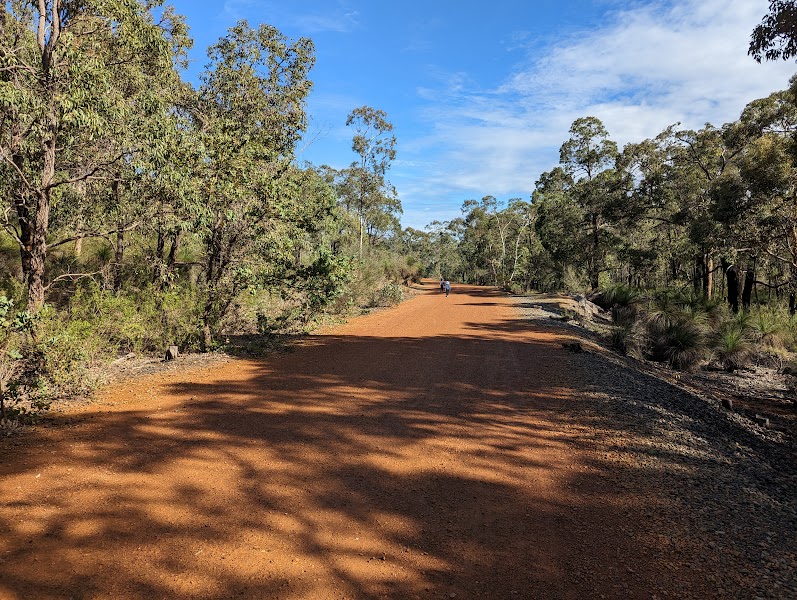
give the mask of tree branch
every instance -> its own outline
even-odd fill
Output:
[[[102,271],[99,271],[91,273],[68,273],[60,275],[54,278],[49,284],[45,286],[44,290],[47,291],[56,283],[63,280],[70,279],[74,281],[82,279],[89,278],[102,274]]]
[[[124,227],[118,228],[104,233],[95,231],[91,232],[85,232],[66,238],[54,243],[48,244],[48,248],[53,248],[64,245],[68,243],[87,238],[101,238],[108,239],[115,234],[127,232],[137,228],[140,224],[140,222],[134,222]]]

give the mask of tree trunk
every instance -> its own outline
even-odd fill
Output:
[[[213,342],[210,325],[207,321],[203,325],[203,333],[202,352],[209,352],[212,347]]]
[[[745,276],[744,285],[742,293],[742,306],[745,311],[749,311],[751,303],[752,292],[755,280],[755,275],[752,269],[747,269]]]
[[[359,258],[362,259],[363,255],[364,230],[364,219],[361,215],[359,225]]]
[[[28,271],[26,275],[28,297],[26,309],[31,313],[36,313],[43,307],[45,299],[45,287],[44,280],[47,249],[46,240],[49,218],[49,190],[43,190],[38,195],[38,205],[35,212],[32,232],[28,254]]]
[[[591,271],[591,285],[594,290],[599,289],[599,277],[601,264],[599,230],[599,219],[597,214],[593,214],[591,218],[593,245],[593,254],[594,254]]]
[[[125,244],[124,224],[120,221],[117,225],[117,237],[114,256],[114,274],[113,289],[114,293],[118,293],[122,287],[122,265],[124,260]],[[120,186],[118,180],[114,180],[111,187],[115,206],[120,206]]]
[[[114,260],[114,273],[113,290],[115,294],[122,290],[123,280],[122,265],[123,265],[125,249],[125,236],[123,224],[118,225],[117,237]]]
[[[734,265],[727,266],[726,272],[728,295],[728,302],[732,309],[733,313],[737,313],[739,308],[739,272],[738,267]]]
[[[704,265],[702,256],[698,256],[695,260],[694,269],[694,275],[693,284],[695,292],[698,293],[701,289],[704,278]]]
[[[704,283],[704,294],[709,301],[713,296],[714,278],[714,267],[713,258],[707,255],[705,259],[705,271],[706,275]]]
[[[179,229],[174,232],[170,249],[167,260],[167,274],[170,275],[174,272],[177,260],[177,256],[180,246],[183,234],[183,229]]]
[[[152,282],[155,284],[163,281],[164,267],[165,235],[162,227],[159,227],[157,237],[155,253],[155,264],[153,268]]]

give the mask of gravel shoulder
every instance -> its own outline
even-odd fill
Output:
[[[615,354],[601,345],[599,336],[587,328],[558,320],[563,304],[561,297],[514,297],[523,319],[538,327],[562,330],[580,342],[584,351],[573,354],[572,367],[585,385],[585,401],[574,417],[591,422],[584,441],[595,461],[615,463],[625,474],[616,483],[624,489],[656,490],[664,510],[648,514],[657,531],[671,531],[668,543],[708,581],[719,598],[797,598],[797,470],[791,414],[782,407],[787,391],[781,379],[774,377],[772,369],[760,368],[732,375],[721,373],[680,374]],[[778,428],[764,428],[755,422],[753,412],[769,408]],[[727,410],[722,404],[724,398],[735,398],[734,411]]]

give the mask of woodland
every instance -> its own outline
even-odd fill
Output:
[[[86,394],[99,380],[95,367],[130,352],[160,354],[168,347],[207,352],[226,348],[240,338],[263,340],[307,331],[324,321],[399,302],[408,283],[428,276],[493,286],[517,293],[533,290],[583,293],[613,312],[611,342],[619,351],[686,369],[715,364],[731,371],[753,360],[786,361],[797,343],[797,81],[747,105],[735,122],[688,131],[675,123],[653,138],[619,147],[599,119],[587,115],[575,121],[561,147],[559,166],[537,176],[529,197],[501,202],[491,195],[463,201],[461,218],[432,223],[423,230],[401,227],[401,201],[388,176],[398,143],[386,112],[367,106],[352,108],[348,118],[354,161],[342,170],[297,161],[296,153],[308,128],[307,99],[316,52],[310,38],[290,39],[270,25],[240,22],[208,49],[208,63],[196,86],[181,78],[192,42],[184,18],[158,0],[13,0],[0,5],[0,332],[0,416],[4,422],[35,416],[55,398]],[[795,2],[776,0],[751,35],[750,60],[783,60],[795,57]]]

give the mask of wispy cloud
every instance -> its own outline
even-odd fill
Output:
[[[347,0],[339,0],[334,3],[330,3],[321,10],[317,10],[306,12],[296,12],[295,6],[269,0],[225,0],[223,10],[223,14],[234,20],[246,18],[256,22],[266,21],[270,22],[279,21],[300,29],[303,35],[310,35],[326,32],[349,33],[360,26],[360,13],[352,7]]]
[[[325,32],[349,33],[360,26],[360,14],[358,11],[349,9],[344,6],[340,5],[330,10],[332,11],[328,13],[313,13],[300,16],[296,20],[296,24],[303,30],[310,34]]]
[[[740,2],[730,3],[725,0],[683,0],[638,4],[634,8],[609,12],[604,26],[569,37],[519,63],[498,88],[479,91],[466,73],[454,74],[438,90],[419,90],[419,94],[429,101],[426,117],[431,135],[416,142],[418,148],[438,148],[438,159],[429,164],[429,186],[437,197],[461,195],[531,193],[536,176],[558,163],[558,146],[567,139],[569,125],[578,117],[590,115],[601,118],[613,138],[622,145],[654,136],[670,124],[680,122],[686,127],[697,128],[709,121],[717,125],[736,119],[746,103],[786,87],[796,67],[789,63],[756,64],[746,53],[750,33],[765,11],[764,3]],[[523,42],[523,34],[516,35],[512,49]]]

